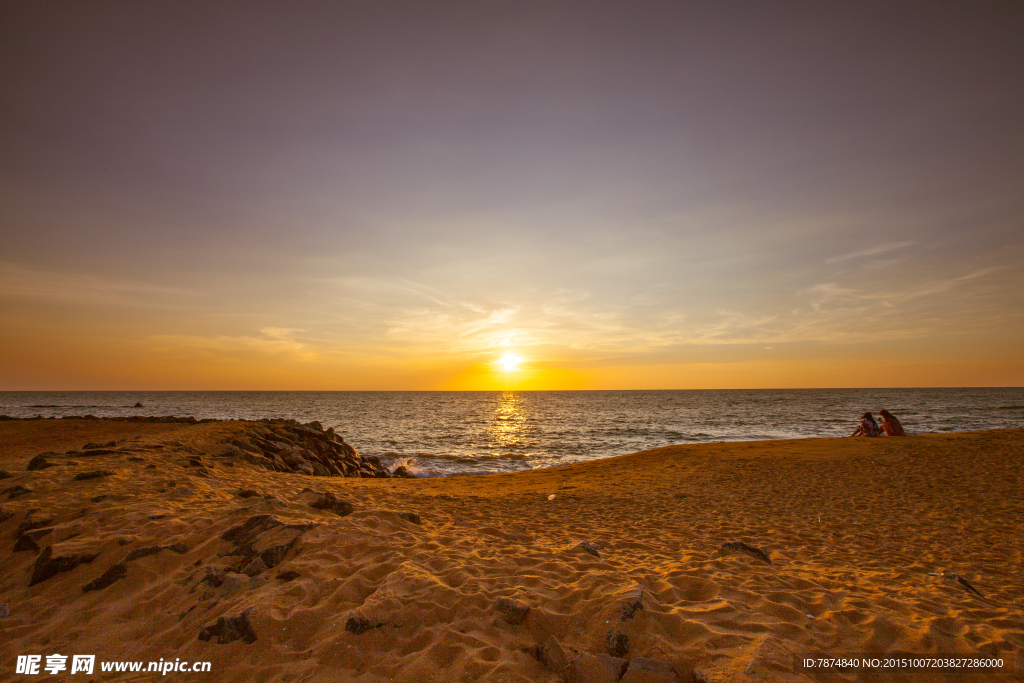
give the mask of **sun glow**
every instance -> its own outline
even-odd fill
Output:
[[[523,361],[521,357],[511,353],[507,353],[496,362],[496,365],[504,372],[514,372],[518,370],[520,365]]]

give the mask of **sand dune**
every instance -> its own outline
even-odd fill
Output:
[[[211,673],[167,675],[214,681],[519,681],[606,680],[641,681],[1024,681],[1024,430],[870,439],[827,439],[676,446],[589,463],[516,474],[442,479],[333,478],[269,471],[236,457],[217,458],[225,442],[251,423],[178,424],[69,419],[0,421],[0,504],[0,598],[9,615],[0,620],[0,679],[33,680],[13,673],[18,654],[93,654],[100,661],[210,661]],[[980,654],[1005,660],[1002,671],[796,670],[794,654]],[[102,673],[98,666],[92,680],[154,680],[155,673]],[[100,455],[81,455],[84,443],[117,442]],[[34,455],[65,452],[48,457],[52,467],[25,471]],[[201,451],[204,468],[185,459]]]

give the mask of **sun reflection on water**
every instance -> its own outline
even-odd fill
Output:
[[[493,417],[489,429],[491,438],[496,445],[506,449],[524,445],[529,411],[521,393],[507,391],[502,393],[498,398]]]

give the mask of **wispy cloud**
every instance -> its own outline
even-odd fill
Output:
[[[901,241],[884,243],[876,246],[827,259],[825,263],[832,264],[869,256],[873,256],[890,252],[916,245],[918,243],[914,241]]]

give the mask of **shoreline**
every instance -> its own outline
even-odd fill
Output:
[[[240,421],[186,422],[43,418],[0,421],[0,501],[1,600],[10,614],[0,621],[0,671],[12,666],[17,654],[92,653],[100,660],[186,659],[212,662],[211,680],[446,680],[561,681],[617,656],[637,680],[877,680],[863,675],[795,671],[794,656],[803,653],[954,653],[1019,659],[1024,646],[1024,583],[1019,539],[1024,538],[1024,429],[875,438],[805,439],[689,444],[516,473],[414,479],[312,476],[271,470],[215,449],[264,423]],[[49,557],[94,557],[28,586]],[[243,616],[256,640],[206,633]],[[1024,669],[965,673],[959,680],[1020,680]],[[946,672],[908,672],[899,680],[948,680]],[[29,461],[44,451],[49,467],[27,471]]]

